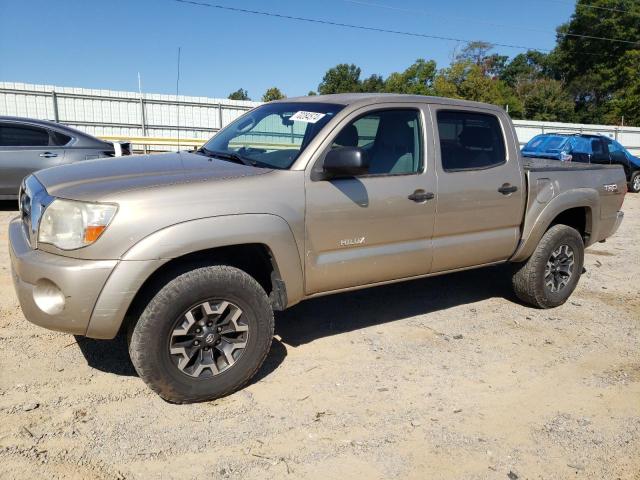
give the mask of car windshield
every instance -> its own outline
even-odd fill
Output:
[[[559,152],[564,148],[568,141],[569,137],[556,135],[538,135],[527,143],[523,150],[534,153],[555,152]]]
[[[306,103],[300,102],[282,103],[278,102],[263,105],[245,114],[226,127],[209,140],[199,151],[204,154],[260,167],[288,169],[304,149],[319,132],[344,106],[311,102]]]

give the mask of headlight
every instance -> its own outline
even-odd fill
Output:
[[[108,226],[117,211],[117,205],[89,203],[59,199],[55,199],[46,209],[41,219],[37,242],[51,244],[63,250],[74,250],[92,244],[97,240]]]

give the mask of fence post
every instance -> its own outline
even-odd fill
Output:
[[[145,138],[147,136],[146,119],[145,108],[144,99],[142,93],[140,93],[140,101],[141,121],[142,133]],[[148,145],[144,144],[146,145],[143,145],[143,149],[144,153],[148,153]]]
[[[57,123],[59,123],[59,115],[58,108],[57,95],[54,89],[51,92],[51,97],[53,106],[54,120]]]
[[[218,127],[218,131],[222,129],[223,127],[223,118],[222,103],[219,103],[218,106],[218,123],[219,123]]]

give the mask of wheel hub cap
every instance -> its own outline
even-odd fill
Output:
[[[553,293],[558,292],[564,288],[571,280],[575,263],[574,252],[570,245],[563,244],[553,251],[545,267],[545,275],[544,279],[546,288]]]
[[[214,343],[217,338],[216,334],[210,333],[206,335],[205,339],[205,343],[210,345]]]
[[[171,334],[169,345],[169,353],[174,364],[182,372],[192,377],[203,377],[214,376],[226,370],[234,365],[243,353],[247,343],[249,332],[249,326],[243,322],[243,312],[239,307],[229,301],[211,301],[201,303],[188,311],[179,319]]]

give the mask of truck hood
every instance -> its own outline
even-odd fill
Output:
[[[185,152],[163,154],[126,156],[85,161],[54,167],[40,171],[35,174],[38,179],[45,187],[50,195],[63,198],[82,200],[100,200],[119,192],[195,182],[216,181],[268,173],[273,170],[248,166],[208,157],[200,154]]]

